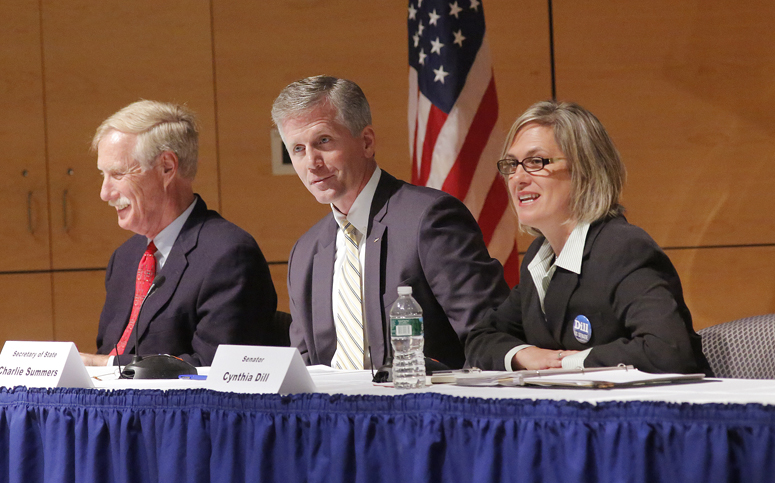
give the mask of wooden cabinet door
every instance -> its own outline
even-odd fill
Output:
[[[45,143],[39,7],[37,2],[13,1],[0,3],[0,67],[0,147],[0,236],[0,271],[44,270],[50,268],[49,244],[48,207],[46,184]]]
[[[0,275],[0,311],[3,315],[0,325],[0,345],[9,340],[53,340],[52,304],[51,289],[51,273],[33,273],[23,274]]]
[[[105,274],[104,270],[54,273],[52,278],[54,313],[54,339],[60,341],[71,341],[75,343],[79,351],[92,353],[96,352],[96,341],[99,318],[105,299],[105,291],[104,284]]]
[[[131,102],[147,99],[185,103],[198,114],[201,126],[199,168],[195,187],[211,208],[219,208],[214,108],[213,69],[209,2],[200,1],[164,1],[143,0],[128,2],[114,0],[97,2],[82,0],[63,2],[44,0],[42,5],[43,52],[46,69],[45,86],[47,112],[49,179],[52,220],[52,266],[56,269],[94,267],[105,267],[112,251],[132,234],[118,227],[115,210],[99,199],[101,178],[96,165],[96,155],[89,152],[90,141],[96,129],[105,118]]]

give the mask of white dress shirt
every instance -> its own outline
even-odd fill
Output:
[[[157,273],[162,269],[177,238],[183,226],[192,212],[196,204],[198,198],[196,196],[194,200],[185,211],[153,238],[153,241],[157,249],[155,256],[157,260]]]
[[[366,248],[365,237],[368,229],[371,206],[376,189],[382,172],[377,166],[369,181],[355,199],[347,215],[342,214],[332,203],[331,208],[335,219],[339,226],[337,230],[335,260],[333,275],[333,287],[337,287],[341,276],[341,267],[344,262],[346,253],[345,246],[346,241],[344,233],[341,227],[348,222],[352,224],[357,231],[357,238],[360,263],[361,267],[361,292],[363,292],[365,257]],[[363,339],[365,348],[369,347],[367,336],[365,313],[365,297],[362,297],[362,317],[364,328]],[[332,289],[332,312],[336,315],[339,304],[339,298]],[[367,349],[364,353],[364,369],[371,368],[371,362]]]

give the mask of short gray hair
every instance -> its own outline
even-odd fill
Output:
[[[96,151],[101,140],[112,131],[138,135],[134,153],[136,160],[146,169],[153,166],[155,160],[165,151],[175,152],[179,161],[179,172],[182,178],[193,180],[197,171],[198,149],[198,127],[195,114],[186,107],[177,104],[146,100],[141,100],[124,107],[104,121],[97,130],[92,141],[91,149]]]
[[[615,216],[624,212],[624,208],[620,204],[620,199],[626,178],[626,169],[614,144],[601,122],[590,112],[577,104],[570,102],[542,101],[531,106],[513,124],[507,137],[501,157],[505,157],[520,130],[527,124],[536,124],[553,128],[555,140],[565,156],[570,170],[572,187],[571,191],[570,210],[576,221],[590,223],[599,219]],[[528,233],[537,234],[535,229],[528,227]]]
[[[299,116],[308,112],[319,106],[327,104],[333,107],[337,113],[336,120],[347,128],[353,136],[359,136],[367,126],[372,125],[372,120],[369,103],[360,87],[355,82],[330,76],[319,75],[302,79],[294,82],[285,87],[274,101],[272,109],[272,120],[281,132],[284,120]]]

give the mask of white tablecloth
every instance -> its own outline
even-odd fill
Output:
[[[775,380],[713,379],[708,379],[698,383],[611,389],[568,389],[521,387],[466,387],[447,384],[437,384],[413,391],[430,392],[462,397],[567,400],[594,403],[606,401],[661,401],[679,403],[737,403],[741,404],[756,403],[767,405],[775,404]],[[408,393],[397,390],[388,384],[375,384],[371,382],[372,376],[370,371],[338,371],[326,366],[313,366],[308,368],[318,392],[332,394],[392,396]],[[105,389],[189,389],[206,387],[205,381],[187,380],[117,380],[117,372],[104,367],[88,367],[88,371],[96,388]],[[209,368],[199,368],[200,374],[207,374]]]

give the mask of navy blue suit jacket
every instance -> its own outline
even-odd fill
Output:
[[[424,311],[425,354],[454,368],[462,367],[465,361],[463,346],[470,330],[487,309],[498,305],[508,294],[501,264],[490,257],[478,225],[466,207],[459,200],[441,191],[411,185],[397,179],[383,171],[372,202],[365,248],[364,291],[367,336],[374,366],[384,364],[389,341],[385,336],[389,322],[389,310],[396,299],[398,286],[407,285],[413,287],[413,295]],[[290,331],[291,345],[296,346],[307,364],[330,364],[336,349],[336,332],[332,312],[332,292],[337,226],[332,214],[328,214],[297,241],[289,257],[288,286],[292,322]]]
[[[691,315],[685,303],[678,274],[667,256],[645,231],[628,223],[622,215],[611,219],[592,223],[587,234],[580,275],[558,267],[549,284],[544,301],[546,313],[542,312],[537,291],[527,267],[544,241],[544,237],[537,238],[527,251],[522,263],[519,286],[514,288],[506,301],[496,310],[489,312],[471,333],[466,348],[469,363],[484,369],[505,370],[505,355],[517,345],[528,344],[551,350],[583,350],[592,348],[584,363],[585,367],[615,366],[622,362],[647,372],[710,373],[709,366],[702,352],[700,338],[693,329]],[[579,341],[574,334],[573,322],[581,314],[591,322],[591,338],[586,342]]]
[[[219,344],[267,344],[275,339],[273,319],[278,301],[266,260],[252,236],[207,208],[205,202],[199,197],[193,211],[181,230],[163,267],[156,276],[165,275],[165,281],[146,301],[134,330],[139,332],[139,355],[172,354],[198,366],[210,365]],[[119,340],[127,324],[132,307],[137,267],[147,245],[147,238],[136,234],[113,253],[106,271],[106,300],[101,314],[97,339],[98,354],[108,354]],[[125,354],[135,353],[135,336],[133,332],[126,347]],[[127,357],[122,364],[131,360]]]

